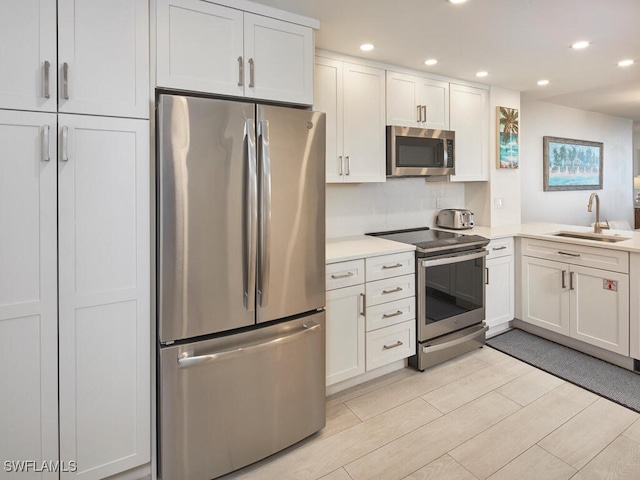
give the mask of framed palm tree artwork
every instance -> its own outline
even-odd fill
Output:
[[[497,107],[497,130],[498,134],[497,143],[498,168],[511,169],[519,168],[519,121],[518,110],[514,108],[501,107]]]
[[[543,191],[586,190],[601,190],[603,186],[603,143],[547,136],[543,136]]]

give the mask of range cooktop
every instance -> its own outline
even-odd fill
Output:
[[[408,244],[415,245],[418,256],[427,256],[445,254],[474,249],[480,249],[484,247],[489,243],[489,239],[478,235],[467,235],[437,230],[433,230],[428,227],[417,228],[391,231],[368,233],[367,235],[374,236]]]

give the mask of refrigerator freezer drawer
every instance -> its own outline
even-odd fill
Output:
[[[212,340],[162,348],[160,355],[160,475],[163,480],[206,480],[223,475],[275,453],[323,428],[325,424],[325,311],[294,320]]]

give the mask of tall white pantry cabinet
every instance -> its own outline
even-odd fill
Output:
[[[68,471],[38,474],[38,478],[102,479],[150,463],[150,265],[148,7],[147,0],[0,0],[0,111],[0,327],[0,449],[3,463],[0,478],[12,478],[3,462],[32,460],[40,467],[45,462],[61,460]]]

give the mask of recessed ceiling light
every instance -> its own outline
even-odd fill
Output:
[[[430,66],[434,65],[438,63],[437,59],[429,59],[424,62],[424,63],[429,66]]]
[[[488,74],[488,72],[486,71],[480,71],[476,73],[476,77],[486,77]]]
[[[464,3],[468,0],[446,0],[449,2],[447,3],[455,4],[459,4]]]
[[[634,64],[634,61],[630,59],[626,59],[619,62],[618,61],[618,66],[622,67],[626,67]]]
[[[364,51],[370,51],[374,49],[374,45],[372,44],[366,43],[368,44],[362,44],[360,47],[361,50]]]
[[[537,81],[537,85],[542,86],[548,85],[550,83],[549,80],[544,79]]]
[[[589,42],[585,40],[584,41],[580,41],[576,42],[571,45],[571,48],[576,49],[583,49],[589,46]]]

